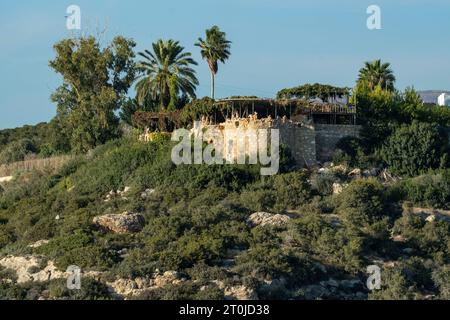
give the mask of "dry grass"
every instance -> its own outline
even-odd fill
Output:
[[[0,177],[11,176],[18,172],[22,171],[39,170],[55,170],[60,168],[72,158],[71,156],[56,156],[51,158],[39,159],[35,159],[22,161],[0,166]]]

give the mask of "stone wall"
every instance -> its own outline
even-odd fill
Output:
[[[316,148],[315,129],[313,125],[295,123],[288,121],[276,123],[274,127],[280,130],[280,143],[288,147],[297,164],[307,166],[312,166],[316,164]]]
[[[360,126],[352,125],[338,125],[316,124],[305,122],[294,122],[285,118],[272,120],[270,117],[265,119],[257,119],[255,115],[247,118],[239,118],[235,117],[217,125],[212,125],[205,119],[200,123],[194,125],[193,133],[197,134],[205,128],[213,129],[214,134],[210,142],[211,143],[221,136],[225,137],[224,141],[228,141],[227,132],[233,132],[233,129],[241,128],[245,130],[252,129],[279,129],[281,143],[289,148],[293,157],[298,165],[310,167],[315,165],[319,162],[331,161],[338,141],[347,136],[359,137]],[[235,158],[238,153],[235,145],[230,150],[225,142],[223,154]],[[249,141],[245,148],[247,155],[257,150],[258,141]]]
[[[316,144],[316,157],[318,161],[323,162],[331,160],[336,147],[337,142],[341,139],[348,136],[359,137],[361,127],[356,125],[338,125],[318,124],[314,124],[316,136],[315,138]]]

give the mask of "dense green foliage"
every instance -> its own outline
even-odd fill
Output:
[[[161,39],[152,44],[152,51],[146,50],[138,54],[144,59],[138,65],[138,76],[136,85],[137,97],[138,103],[143,104],[147,99],[159,100],[161,110],[175,111],[179,94],[186,94],[195,99],[195,88],[199,84],[192,66],[197,64],[189,52],[184,52],[184,48],[178,42],[171,39],[166,41]]]
[[[436,125],[425,123],[414,122],[410,125],[403,125],[397,128],[394,133],[390,136],[381,150],[381,157],[393,172],[402,175],[415,176],[429,169],[435,169],[446,165],[448,154],[448,138],[440,132]]]
[[[40,123],[34,126],[30,126],[28,125],[20,128],[0,130],[0,165],[23,160],[30,158],[41,157],[41,158],[50,156],[65,152],[66,150],[64,146],[58,145],[56,138],[57,133],[55,131],[54,122],[48,123]]]
[[[445,211],[431,218],[417,212],[415,206],[439,209],[450,209],[450,177],[447,142],[442,129],[450,124],[450,110],[425,107],[414,89],[409,88],[403,93],[394,90],[394,77],[388,65],[376,60],[363,68],[351,98],[358,111],[358,119],[363,127],[361,138],[347,137],[338,143],[334,161],[342,165],[303,169],[293,166],[288,147],[282,145],[279,175],[261,178],[259,165],[175,165],[171,159],[172,142],[165,133],[156,134],[152,142],[138,142],[133,135],[121,135],[117,111],[121,109],[120,117],[123,122],[143,128],[155,115],[140,111],[159,111],[160,119],[187,126],[203,116],[211,116],[221,111],[211,98],[195,99],[196,79],[191,56],[175,41],[159,41],[153,45],[153,52],[143,52],[136,100],[126,96],[136,74],[132,41],[118,36],[104,49],[95,38],[65,39],[55,45],[56,57],[49,65],[63,77],[63,83],[52,96],[58,107],[57,117],[49,124],[0,131],[0,164],[72,151],[81,153],[60,169],[17,172],[11,182],[0,185],[0,257],[32,255],[41,259],[41,265],[31,268],[37,272],[51,260],[60,271],[74,264],[86,271],[101,272],[93,279],[84,277],[81,291],[67,290],[64,279],[41,282],[18,283],[16,271],[0,267],[0,299],[115,299],[124,297],[112,295],[108,285],[116,280],[131,281],[166,273],[178,275],[177,281],[155,286],[133,297],[140,299],[224,299],[230,289],[243,289],[263,299],[422,299],[426,297],[448,299],[450,295],[450,225]],[[229,42],[217,27],[212,27],[198,44],[215,77],[218,61],[224,62],[229,56]],[[97,216],[124,212],[139,213],[145,221],[141,231],[123,234],[108,231],[92,222]],[[348,95],[349,89],[316,84],[279,91],[278,99],[319,97],[325,100]],[[381,290],[368,292],[366,266],[379,263],[383,272]],[[402,178],[380,175],[382,169]],[[49,240],[36,247],[34,243],[41,240]]]
[[[282,99],[303,98],[307,99],[312,98],[319,98],[325,101],[331,98],[340,98],[350,93],[350,88],[342,88],[336,87],[329,85],[325,85],[316,83],[312,85],[308,84],[292,88],[280,90],[277,94],[277,99]]]
[[[71,149],[80,152],[85,152],[94,147],[118,136],[118,119],[115,113],[124,101],[129,88],[134,80],[135,71],[134,54],[133,49],[135,45],[133,41],[119,36],[113,39],[109,46],[103,49],[94,37],[62,40],[55,45],[56,57],[49,63],[50,67],[63,77],[64,82],[52,96],[52,101],[57,104],[57,115],[55,119],[58,130],[54,133],[70,142]]]
[[[399,260],[402,248],[413,247],[415,256],[425,259],[432,257],[435,261],[434,269],[427,265],[424,270],[428,280],[408,279],[402,269],[388,269],[386,275],[398,279],[378,293],[371,294],[371,298],[404,297],[419,297],[428,289],[444,297],[448,289],[445,282],[449,260],[449,225],[444,222],[427,223],[407,215],[401,218],[389,207],[400,198],[388,194],[405,194],[405,187],[395,185],[390,192],[374,179],[353,180],[341,195],[330,197],[329,181],[340,181],[337,175],[313,176],[307,171],[295,171],[261,179],[256,166],[174,166],[170,158],[171,143],[163,141],[145,144],[122,138],[99,147],[89,156],[75,159],[55,174],[35,174],[20,178],[8,185],[0,196],[0,254],[35,254],[53,260],[61,270],[74,263],[86,270],[104,271],[103,279],[143,277],[157,271],[176,270],[188,279],[180,285],[169,285],[141,294],[140,299],[222,299],[225,292],[211,281],[219,280],[228,285],[244,285],[255,290],[260,298],[284,299],[288,298],[309,299],[311,286],[328,279],[365,281],[364,271],[370,256],[386,255]],[[44,290],[49,290],[50,297],[84,299],[111,298],[99,282],[91,282],[80,292],[66,291],[59,281],[48,283],[16,285],[2,284],[0,296],[4,298],[14,297],[31,299],[42,296]],[[147,222],[141,233],[119,235],[98,230],[92,223],[93,217],[106,213],[120,213],[125,210],[140,212]],[[291,213],[292,219],[285,225],[252,227],[247,222],[249,215],[260,210],[282,214]],[[322,298],[337,298],[341,294],[368,294],[367,289],[361,288],[327,293]],[[125,198],[117,196],[105,203],[105,197],[110,190],[119,190],[126,186],[132,187]],[[407,243],[397,243],[388,238],[391,230],[407,239]],[[50,239],[49,243],[33,250],[26,245],[42,239]],[[335,225],[327,216],[334,212],[343,223]],[[141,198],[141,192],[149,188],[156,190],[147,198]],[[234,262],[228,267],[225,261],[232,256]],[[126,248],[127,255],[120,254]],[[416,285],[411,290],[410,282]]]
[[[382,63],[381,60],[376,60],[372,62],[366,62],[364,67],[359,71],[359,76],[358,81],[362,81],[368,83],[371,89],[373,89],[378,86],[385,90],[393,91],[396,78],[395,77],[392,70],[390,68],[390,63]]]
[[[442,209],[450,209],[450,173],[448,169],[440,172],[428,174],[412,178],[402,180],[393,187],[402,198],[415,204],[421,206]]]

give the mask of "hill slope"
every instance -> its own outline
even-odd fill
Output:
[[[0,298],[53,299],[68,297],[80,299],[132,297],[138,299],[221,299],[225,298],[328,299],[409,298],[443,294],[450,247],[449,224],[439,221],[429,222],[410,216],[401,217],[393,186],[383,186],[376,178],[360,179],[350,178],[342,167],[328,168],[324,174],[302,170],[287,172],[289,158],[284,159],[284,173],[261,179],[257,166],[175,166],[170,159],[171,144],[165,141],[145,144],[125,139],[103,145],[89,155],[76,158],[55,173],[33,172],[20,175],[0,192],[0,278],[10,281],[0,281]],[[383,290],[371,294],[365,286],[367,265],[376,263],[385,266]],[[67,290],[64,270],[71,264],[84,270],[82,291]],[[333,196],[333,183],[350,183],[345,192]]]

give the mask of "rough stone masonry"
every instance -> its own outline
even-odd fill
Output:
[[[361,126],[355,125],[315,124],[311,122],[303,121],[296,122],[286,118],[271,119],[270,117],[266,118],[258,119],[255,114],[246,118],[233,117],[220,124],[211,124],[208,119],[203,118],[199,125],[194,125],[193,132],[195,134],[201,130],[210,129],[217,132],[222,132],[231,129],[279,129],[280,137],[280,144],[287,146],[290,150],[293,157],[298,165],[310,167],[315,165],[319,162],[325,162],[331,160],[337,144],[340,139],[348,136],[359,137]],[[248,141],[245,147],[246,152],[257,149],[254,145],[259,141]],[[211,139],[210,143],[215,142]]]

